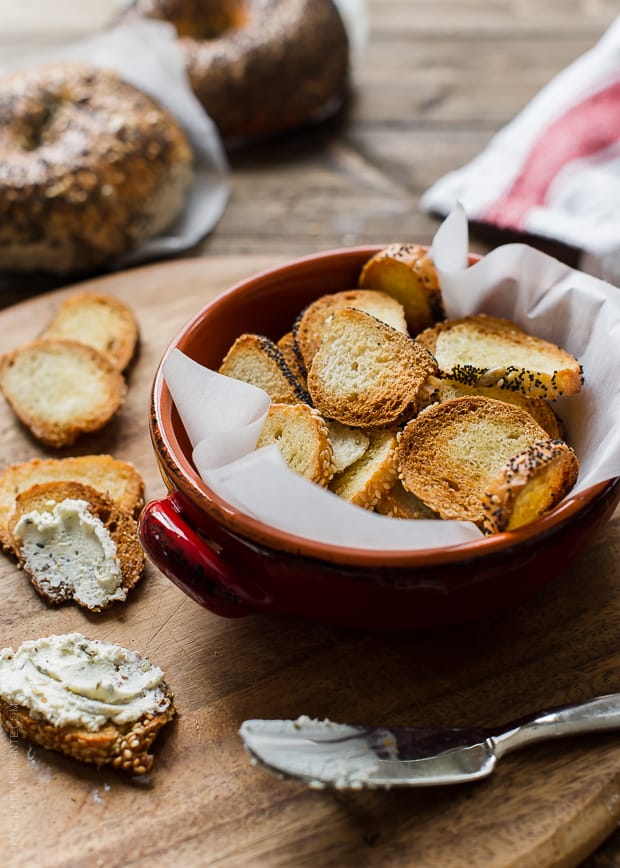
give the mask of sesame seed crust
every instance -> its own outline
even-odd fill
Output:
[[[291,469],[318,485],[327,486],[334,475],[334,455],[326,423],[317,411],[304,403],[293,404],[271,403],[265,423],[258,439],[256,448],[272,444],[277,445],[287,464]]]
[[[149,750],[158,734],[165,724],[172,720],[176,713],[172,694],[165,684],[164,691],[168,703],[166,708],[157,714],[148,714],[136,721],[121,725],[108,723],[96,732],[72,726],[57,727],[42,719],[35,718],[27,708],[10,704],[0,697],[0,722],[10,738],[20,737],[47,749],[60,752],[83,762],[98,766],[109,765],[116,769],[135,775],[141,775],[150,771],[154,762],[154,756],[149,754]]]
[[[127,252],[137,241],[160,232],[180,213],[191,178],[192,155],[186,137],[174,119],[151,99],[110,72],[79,63],[50,63],[0,78],[0,269],[7,271],[48,271],[61,274],[84,271],[100,266]]]
[[[495,533],[514,529],[535,519],[549,511],[571,490],[577,479],[579,464],[574,450],[561,439],[537,440],[521,453],[509,459],[489,485],[481,503],[484,515],[482,526],[486,533]]]

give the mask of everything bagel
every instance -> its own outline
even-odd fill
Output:
[[[0,270],[6,272],[44,271],[59,274],[83,272],[102,266],[131,249],[137,242],[162,232],[181,212],[192,177],[192,154],[187,139],[175,119],[144,94],[110,72],[79,63],[58,62],[15,72],[0,79]]]

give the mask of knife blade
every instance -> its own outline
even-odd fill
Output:
[[[535,741],[620,728],[620,694],[612,694],[581,703],[563,706],[529,715],[497,728],[455,728],[377,727],[345,724],[303,716],[293,720],[270,720],[254,719],[244,721],[239,731],[244,746],[253,762],[282,777],[296,778],[315,788],[353,789],[402,786],[434,786],[480,780],[492,773],[499,758],[509,751]]]

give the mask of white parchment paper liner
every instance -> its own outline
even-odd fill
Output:
[[[189,138],[194,153],[194,179],[187,203],[181,215],[164,233],[136,245],[127,255],[108,264],[109,268],[120,268],[178,253],[194,246],[214,228],[224,211],[229,195],[227,160],[218,131],[193,94],[176,41],[176,31],[172,25],[152,20],[139,21],[123,24],[41,56],[31,56],[9,69],[22,68],[57,60],[78,60],[117,72],[121,78],[149,95],[176,118]]]
[[[512,319],[524,329],[566,348],[582,362],[587,382],[579,395],[557,401],[555,406],[568,427],[568,439],[580,458],[581,471],[573,494],[620,474],[620,291],[607,283],[569,268],[553,258],[520,243],[498,248],[467,269],[468,229],[464,211],[459,207],[445,220],[434,238],[432,253],[439,272],[448,318],[483,312]],[[203,481],[233,506],[272,526],[308,539],[347,547],[396,551],[443,547],[481,538],[481,533],[472,523],[445,521],[410,521],[388,518],[354,506],[289,470],[275,445],[253,451],[269,405],[269,397],[259,389],[209,371],[176,349],[165,362],[163,374],[192,444],[194,463]]]

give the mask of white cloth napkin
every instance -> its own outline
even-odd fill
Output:
[[[596,45],[553,79],[518,116],[494,137],[482,153],[468,164],[439,179],[421,198],[422,210],[446,215],[460,201],[470,219],[500,228],[556,240],[582,251],[581,269],[620,285],[620,18],[615,21]]]
[[[346,29],[351,49],[351,62],[354,67],[362,62],[364,57],[369,35],[369,20],[366,0],[333,0],[338,9]]]
[[[140,243],[130,253],[110,264],[110,268],[119,268],[181,252],[195,245],[213,229],[224,211],[229,195],[227,159],[218,133],[213,123],[193,95],[176,42],[176,33],[172,25],[157,21],[146,20],[123,24],[41,56],[31,56],[19,63],[11,65],[12,69],[58,60],[78,60],[117,72],[121,78],[149,95],[172,114],[181,125],[189,139],[194,155],[194,180],[184,211],[164,233]]]
[[[620,475],[620,293],[617,288],[591,276],[572,269],[552,257],[521,243],[499,247],[474,266],[467,268],[468,228],[463,208],[457,207],[436,233],[432,253],[440,275],[445,306],[449,318],[480,312],[511,319],[527,331],[564,347],[582,362],[586,384],[580,393],[555,404],[568,429],[570,442],[580,459],[580,476],[570,496],[596,483]],[[444,547],[480,538],[480,531],[469,522],[403,520],[386,517],[360,509],[289,470],[275,446],[254,450],[270,401],[262,390],[210,371],[176,350],[164,362],[164,376],[193,447],[193,461],[203,481],[239,510],[279,529],[310,539],[337,545],[391,551]]]

